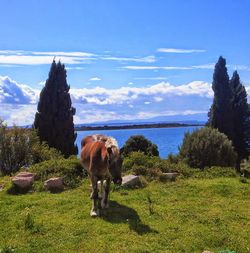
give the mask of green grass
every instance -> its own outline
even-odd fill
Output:
[[[104,212],[100,218],[91,218],[89,214],[91,205],[89,197],[90,190],[88,178],[84,181],[80,187],[57,194],[53,194],[45,192],[31,193],[24,195],[8,195],[5,189],[0,192],[0,249],[4,252],[28,252],[144,252],[185,252],[190,253],[208,250],[215,252],[226,250],[234,251],[238,253],[245,253],[250,252],[250,184],[240,182],[239,178],[217,178],[213,179],[195,179],[179,180],[173,183],[167,183],[151,182],[146,188],[130,190],[121,189],[111,192],[111,208]],[[0,186],[4,181],[8,185],[9,178],[0,178]]]

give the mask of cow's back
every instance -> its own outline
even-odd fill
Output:
[[[104,143],[99,141],[94,141],[96,142],[86,142],[83,147],[81,151],[81,162],[83,166],[87,171],[90,174],[94,174],[99,177],[103,176],[107,173],[108,167],[108,153]]]

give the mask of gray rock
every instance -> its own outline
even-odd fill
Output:
[[[176,172],[171,172],[169,173],[163,173],[163,176],[165,180],[174,181],[176,180],[176,177],[180,174]]]
[[[31,187],[34,181],[35,174],[30,172],[21,172],[19,173],[14,177],[12,179],[13,184],[22,189],[29,188]]]
[[[123,177],[122,178],[122,186],[131,187],[135,187],[140,185],[141,184],[140,179],[140,177],[135,175],[129,174],[131,175],[127,175]]]
[[[64,189],[63,182],[62,178],[60,177],[54,177],[56,178],[51,178],[45,181],[44,184],[45,188],[50,191],[62,191]]]

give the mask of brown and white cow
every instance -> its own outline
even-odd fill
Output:
[[[100,181],[101,189],[101,197],[102,195],[101,206],[103,208],[108,208],[108,197],[110,189],[110,184],[112,179],[115,184],[121,184],[122,180],[121,175],[121,171],[122,161],[119,150],[118,145],[115,139],[111,137],[103,135],[91,135],[84,138],[81,143],[82,147],[80,158],[81,158],[81,163],[88,173],[90,177],[92,185],[92,191],[91,195],[92,203],[92,207],[90,215],[94,217],[99,215],[98,204],[99,197],[98,196],[98,181]],[[105,184],[102,183],[106,180]]]

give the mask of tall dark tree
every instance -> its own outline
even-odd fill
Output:
[[[230,86],[233,95],[232,99],[233,121],[233,137],[232,139],[234,148],[237,152],[238,156],[237,163],[237,168],[239,171],[240,165],[240,161],[248,156],[250,148],[250,110],[249,105],[247,102],[247,94],[245,88],[242,84],[240,80],[239,74],[235,71],[230,81]]]
[[[208,125],[219,130],[221,132],[227,135],[231,141],[233,136],[232,113],[232,106],[231,102],[232,98],[232,92],[229,83],[229,77],[227,71],[226,64],[226,60],[220,56],[218,61],[215,66],[213,78],[212,88],[214,92],[214,96],[213,103],[211,107],[208,115],[209,119],[208,120]]]
[[[70,87],[67,83],[66,77],[67,77],[65,66],[60,61],[57,63],[53,60],[50,70],[48,78],[46,81],[45,86],[42,90],[40,94],[40,98],[37,109],[37,112],[35,116],[34,126],[37,130],[41,141],[46,141],[50,147],[53,147],[61,151],[64,156],[67,157],[73,154],[77,154],[77,147],[74,143],[76,138],[76,134],[74,130],[73,117],[75,110],[72,106],[71,100],[69,92]]]

